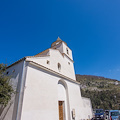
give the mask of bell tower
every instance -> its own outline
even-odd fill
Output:
[[[71,49],[67,46],[67,43],[62,40],[58,37],[56,41],[51,44],[51,48],[56,49],[58,49],[62,54],[67,56],[72,62],[73,60],[72,53]]]

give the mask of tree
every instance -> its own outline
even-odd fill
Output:
[[[11,98],[11,96],[14,92],[14,91],[11,85],[10,84],[10,77],[5,75],[5,73],[7,65],[3,64],[0,64],[0,107],[3,108],[7,105]]]

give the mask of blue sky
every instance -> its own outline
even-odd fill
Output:
[[[36,54],[50,47],[52,42],[56,40],[58,36],[64,41],[65,41],[72,50],[74,59],[75,70],[77,74],[82,74],[102,76],[106,77],[120,80],[120,0],[18,0],[2,0],[0,3],[0,59],[0,63],[6,63],[10,64],[25,56],[31,56]]]

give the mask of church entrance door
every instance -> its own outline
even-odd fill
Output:
[[[64,109],[63,105],[64,107],[63,103],[65,103],[63,101],[59,101],[58,105],[59,103],[59,120],[64,120],[64,110],[63,107]]]

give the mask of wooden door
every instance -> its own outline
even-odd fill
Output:
[[[63,120],[63,101],[59,101],[58,105],[59,103],[59,120]]]

